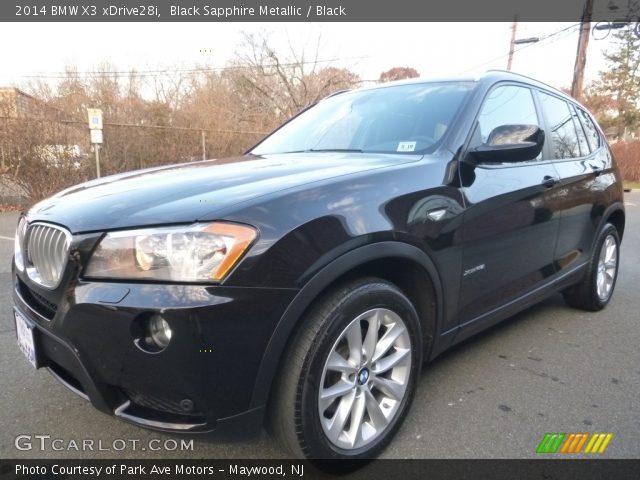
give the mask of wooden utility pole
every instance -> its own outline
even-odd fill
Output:
[[[507,69],[510,72],[512,68],[513,57],[515,48],[515,44],[517,24],[517,17],[519,16],[515,15],[511,28],[512,32],[509,51]]]
[[[580,32],[577,49],[571,93],[574,98],[580,101],[582,95],[584,75],[587,57],[587,51],[590,35],[590,28],[593,6],[593,0],[586,0],[581,20]]]

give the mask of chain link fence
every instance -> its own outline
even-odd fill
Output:
[[[88,126],[85,122],[27,118],[5,118],[0,118],[0,203],[6,205],[26,206],[70,186],[96,177],[96,165],[93,147],[90,143]],[[265,132],[246,130],[214,130],[162,125],[141,125],[105,122],[104,126],[103,143],[100,147],[100,170],[102,176],[133,170],[183,162],[197,161],[241,154],[264,137]]]

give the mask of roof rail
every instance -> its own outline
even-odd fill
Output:
[[[514,76],[524,78],[544,86],[552,90],[565,96],[573,99],[573,101],[577,101],[572,97],[558,88],[550,85],[546,83],[532,77],[523,74],[505,70],[501,69],[489,69],[484,73],[500,73]]]

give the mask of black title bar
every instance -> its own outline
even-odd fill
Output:
[[[549,479],[554,480],[572,479],[589,480],[613,479],[620,480],[636,480],[640,465],[640,460],[573,459],[567,460],[540,458],[525,460],[382,460],[341,462],[322,461],[318,462],[287,460],[135,460],[128,459],[98,460],[21,460],[17,459],[0,460],[0,480],[67,480],[82,479],[111,480],[130,479],[143,480],[182,479],[189,480],[193,479],[220,480],[244,478],[255,480],[278,479],[301,480],[385,480],[399,478],[406,480],[450,480],[454,479],[529,480]]]
[[[347,21],[351,22],[370,21],[380,22],[435,21],[512,21],[517,14],[519,21],[580,21],[587,0],[209,0],[52,0],[3,0],[0,4],[0,22],[120,22],[124,21],[147,22],[197,21],[202,22],[288,22]],[[594,0],[592,21],[640,21],[640,0]]]

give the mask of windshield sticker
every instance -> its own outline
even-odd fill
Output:
[[[416,146],[416,142],[414,141],[408,142],[410,141],[406,141],[404,142],[400,142],[398,143],[397,152],[412,152],[414,151]]]

